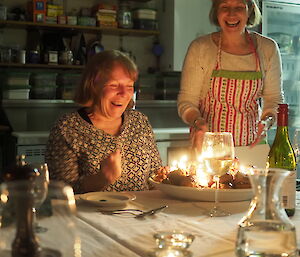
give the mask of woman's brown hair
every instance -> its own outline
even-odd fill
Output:
[[[256,2],[256,0],[244,0],[244,1],[247,5],[250,12],[251,12],[247,22],[247,27],[254,27],[260,24],[261,20],[261,13],[258,6]],[[217,13],[219,5],[221,1],[222,0],[212,0],[212,4],[209,15],[210,22],[214,25],[220,27],[217,17]]]
[[[74,99],[75,102],[83,106],[89,107],[92,109],[100,105],[100,98],[104,84],[110,79],[111,71],[117,66],[121,66],[133,81],[137,81],[138,72],[136,64],[125,54],[117,50],[107,50],[100,53],[95,54],[88,62],[85,68],[82,76],[81,81],[75,92]],[[129,102],[129,108],[132,104],[132,102]]]

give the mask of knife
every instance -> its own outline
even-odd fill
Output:
[[[145,216],[149,216],[153,215],[162,210],[168,207],[167,205],[163,205],[165,206],[161,206],[157,208],[144,212],[135,216],[135,218],[144,218]]]

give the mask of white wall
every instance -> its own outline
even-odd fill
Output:
[[[183,61],[188,47],[192,40],[200,36],[216,30],[215,26],[212,25],[209,20],[209,12],[211,5],[211,0],[157,0],[159,8],[160,30],[160,43],[164,46],[165,51],[161,58],[161,66],[162,70],[181,71]]]

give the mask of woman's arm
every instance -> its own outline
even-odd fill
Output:
[[[78,167],[78,159],[76,154],[70,146],[67,141],[58,125],[51,130],[47,144],[47,147],[45,155],[45,160],[48,165],[49,169],[50,179],[59,180],[69,184],[72,186],[74,191],[76,192],[80,189],[80,185]]]
[[[261,42],[261,53],[264,57],[263,61],[264,65],[265,76],[264,76],[262,97],[263,99],[263,110],[261,120],[265,119],[265,117],[272,115],[276,120],[276,116],[278,104],[283,102],[282,79],[282,66],[280,54],[278,46],[275,41],[270,39],[266,39]]]
[[[206,35],[195,40],[191,43],[186,54],[182,70],[181,77],[181,82],[180,89],[177,102],[179,115],[186,124],[192,126],[194,122],[197,118],[201,118],[200,115],[199,108],[198,108],[200,99],[204,97],[208,90],[210,86],[209,80],[215,61],[216,55],[214,46],[212,42],[211,35]]]

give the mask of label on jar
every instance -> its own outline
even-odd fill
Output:
[[[48,59],[49,63],[57,64],[58,60],[58,56],[57,51],[49,51],[48,54]]]

